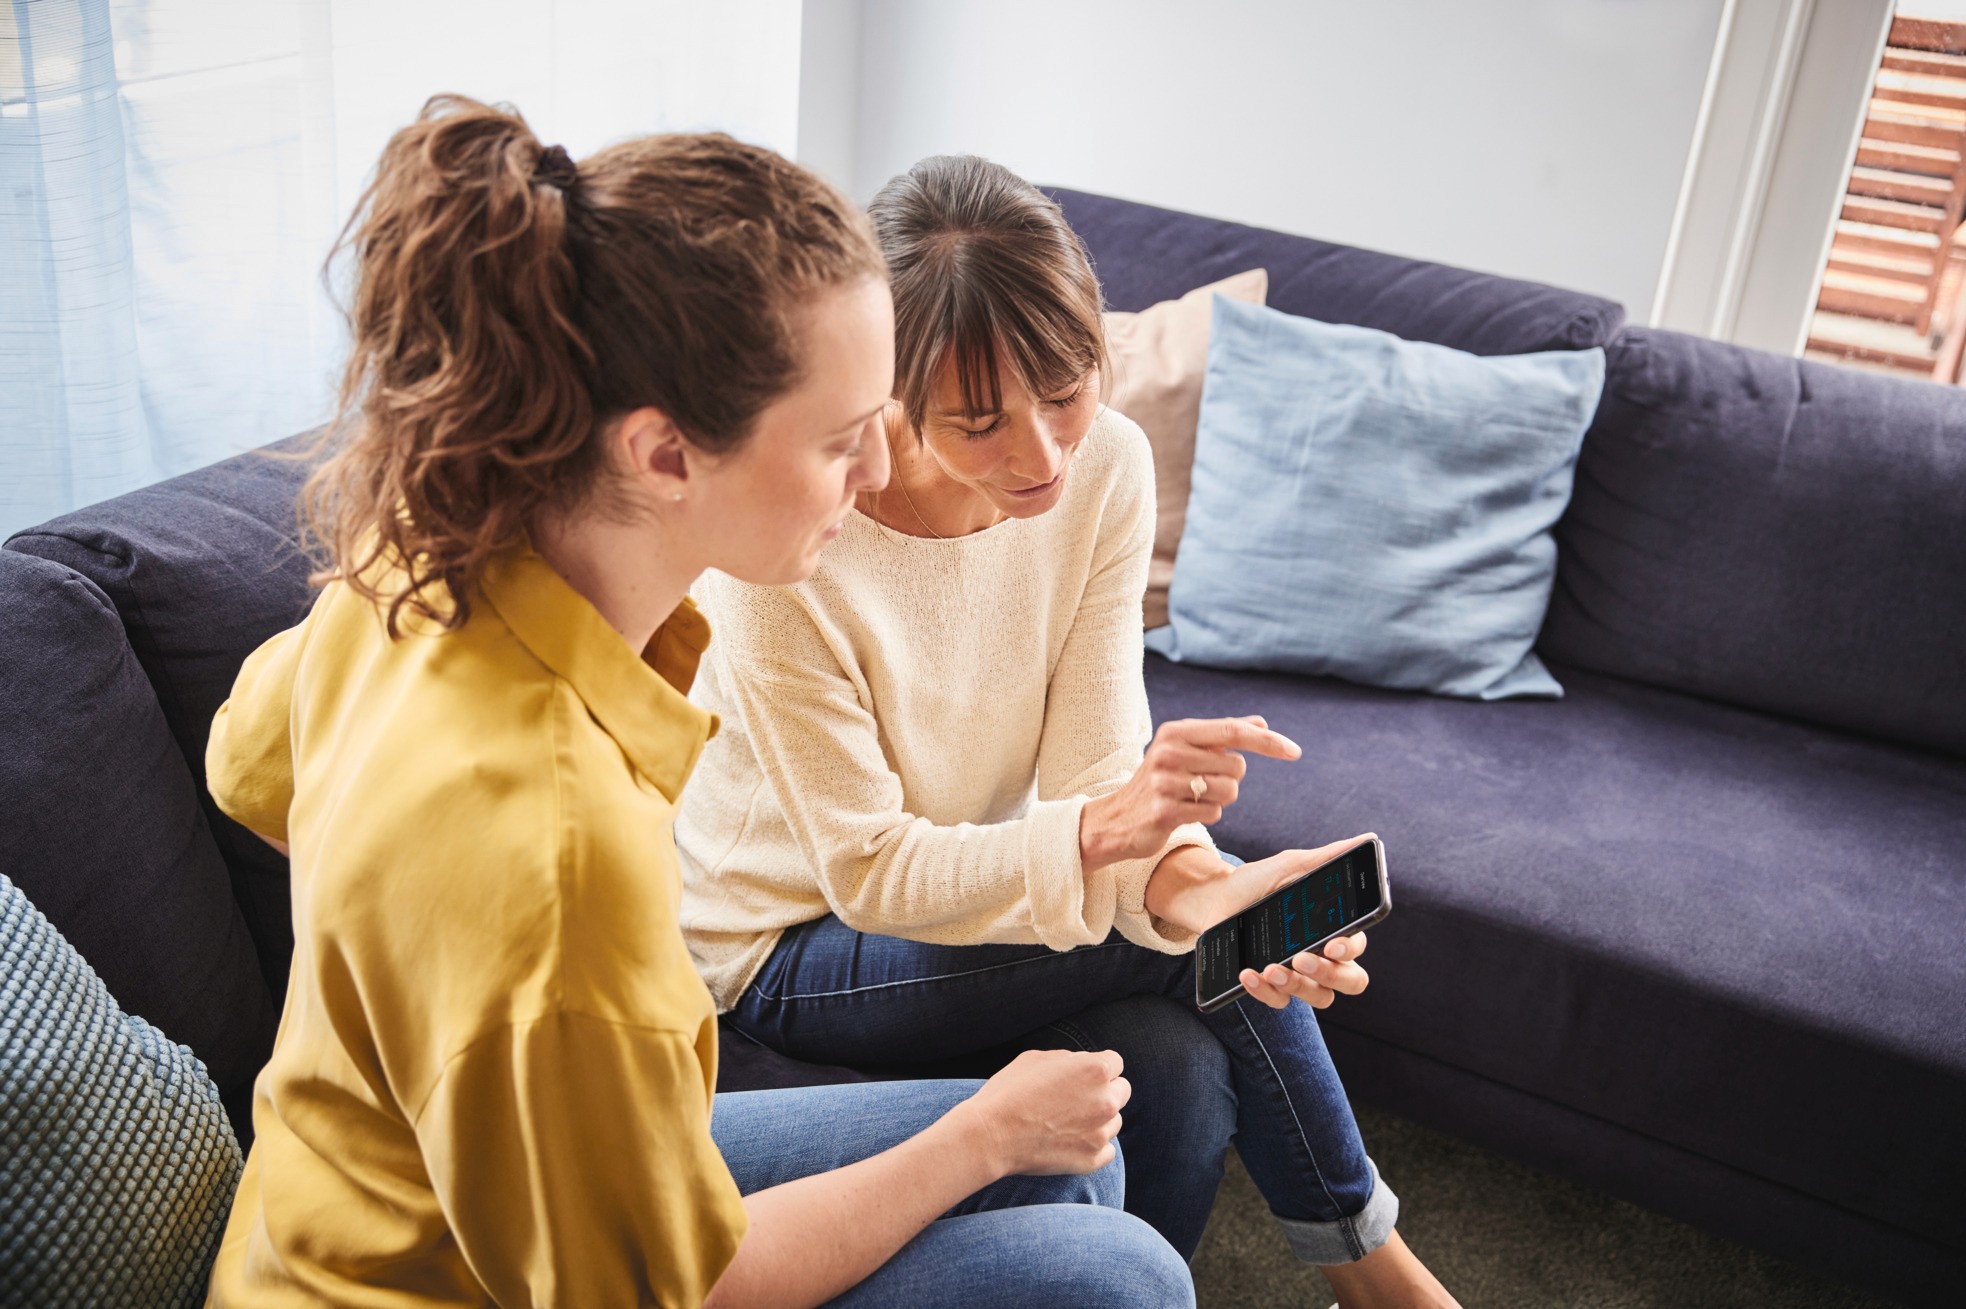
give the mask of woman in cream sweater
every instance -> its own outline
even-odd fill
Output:
[[[800,1059],[905,1066],[1036,1046],[1118,1050],[1136,1091],[1121,1139],[1128,1161],[1127,1206],[1190,1255],[1204,1227],[1231,1139],[1299,1256],[1321,1266],[1346,1305],[1454,1303],[1394,1232],[1397,1202],[1367,1156],[1311,1009],[1363,988],[1362,936],[1242,980],[1252,998],[1204,1016],[1193,1006],[1191,948],[1197,933],[1349,843],[1233,867],[1213,850],[1206,828],[1236,796],[1245,750],[1294,759],[1298,749],[1254,718],[1171,723],[1153,733],[1142,678],[1141,609],[1155,518],[1150,449],[1137,426],[1099,403],[1105,357],[1098,285],[1082,248],[1050,200],[1005,170],[976,158],[937,157],[889,183],[871,206],[896,295],[896,400],[884,419],[893,477],[864,495],[810,579],[782,589],[707,574],[696,594],[725,637],[707,656],[695,698],[722,718],[677,821],[685,938],[719,1005],[748,1036]]]

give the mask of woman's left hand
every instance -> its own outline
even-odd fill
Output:
[[[1284,850],[1266,858],[1229,867],[1214,851],[1198,846],[1185,846],[1168,853],[1157,866],[1145,886],[1145,906],[1151,914],[1182,930],[1198,933],[1214,926],[1365,841],[1374,834],[1368,833],[1317,848]]]
[[[1321,1010],[1329,1006],[1338,994],[1357,995],[1369,984],[1368,974],[1356,961],[1366,948],[1366,934],[1358,933],[1329,941],[1321,953],[1303,952],[1289,961],[1289,966],[1274,964],[1261,971],[1243,969],[1238,979],[1249,995],[1274,1009],[1283,1009],[1295,998]]]
[[[1312,850],[1286,850],[1262,860],[1228,868],[1211,850],[1187,846],[1170,853],[1157,867],[1146,888],[1146,907],[1154,916],[1175,927],[1200,933],[1369,839],[1374,834],[1368,833]],[[1252,997],[1273,1008],[1281,1008],[1297,998],[1319,1009],[1328,1007],[1338,994],[1359,994],[1370,980],[1356,960],[1365,949],[1365,934],[1357,933],[1328,942],[1322,955],[1304,951],[1285,964],[1274,964],[1262,972],[1243,970],[1238,980]]]

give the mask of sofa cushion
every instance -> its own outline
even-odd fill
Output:
[[[1153,452],[1157,513],[1155,538],[1144,607],[1144,626],[1154,628],[1167,622],[1167,594],[1185,522],[1202,392],[1207,366],[1213,300],[1217,295],[1261,305],[1267,289],[1267,271],[1254,269],[1191,290],[1177,299],[1160,302],[1138,313],[1112,311],[1104,315],[1110,365],[1103,398],[1110,407],[1135,421],[1147,436]]]
[[[1566,699],[1482,704],[1362,688],[1331,680],[1208,670],[1147,658],[1155,718],[1259,713],[1306,748],[1293,765],[1252,757],[1240,800],[1213,830],[1222,847],[1248,858],[1373,830],[1384,838],[1396,909],[1371,941],[1372,989],[1329,1010],[1331,1022],[1966,1252],[1966,972],[1958,964],[1966,929],[1966,764],[1569,668],[1558,668]]]
[[[1326,323],[1217,297],[1192,478],[1190,510],[1169,593],[1170,625],[1148,633],[1147,645],[1172,659],[1223,668],[1261,668],[1339,676],[1359,683],[1489,699],[1562,693],[1531,650],[1543,621],[1557,556],[1549,531],[1567,505],[1574,463],[1603,381],[1602,349],[1485,358],[1371,329]]]
[[[1603,298],[1066,189],[1046,187],[1091,254],[1110,309],[1133,312],[1181,295],[1198,285],[1261,266],[1269,271],[1268,305],[1286,313],[1376,328],[1410,340],[1427,341],[1482,355],[1585,349],[1606,344],[1624,323],[1624,308]]]
[[[0,793],[4,870],[93,965],[123,1006],[192,1048],[209,1068],[242,1135],[248,1123],[252,1082],[271,1047],[278,1015],[186,766],[112,605],[96,585],[61,564],[17,552],[0,551]]]
[[[122,1014],[97,975],[9,879],[0,875],[0,1129],[0,1305],[193,1307],[202,1303],[243,1161],[215,1088],[190,1050],[174,1043],[142,1019]]]
[[[270,636],[300,621],[311,602],[308,561],[297,544],[295,499],[308,467],[295,459],[276,456],[301,450],[312,437],[302,436],[181,476],[68,514],[11,537],[6,549],[57,560],[87,577],[113,602],[194,780],[213,837],[226,863],[269,990],[283,996],[292,946],[287,861],[215,808],[204,786],[204,750],[212,718],[227,696],[244,657]]]
[[[1614,343],[1605,395],[1580,457],[1571,509],[1557,530],[1561,560],[1541,648],[1550,658],[1705,696],[1966,755],[1966,391],[1768,354],[1670,332],[1634,329]]]

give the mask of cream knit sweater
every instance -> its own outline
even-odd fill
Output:
[[[1078,828],[1085,800],[1119,789],[1138,767],[1152,732],[1142,673],[1142,602],[1154,533],[1155,501],[1150,447],[1137,424],[1103,409],[1069,466],[1062,500],[1050,512],[947,540],[898,534],[855,512],[807,582],[774,589],[707,574],[695,592],[715,631],[692,696],[723,719],[683,797],[674,833],[683,871],[682,932],[721,1010],[736,1003],[788,927],[833,913],[856,930],[944,944],[1041,943],[1059,951],[1100,941],[1116,926],[1130,941],[1175,954],[1194,940],[1146,913],[1143,887],[1161,855],[1083,871]],[[1185,826],[1164,847],[1211,843],[1204,827]]]

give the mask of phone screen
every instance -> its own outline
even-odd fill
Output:
[[[1203,933],[1198,942],[1201,998],[1208,999],[1223,995],[1239,985],[1238,976],[1244,968],[1259,970],[1285,960],[1376,912],[1381,902],[1375,843],[1369,840]]]

